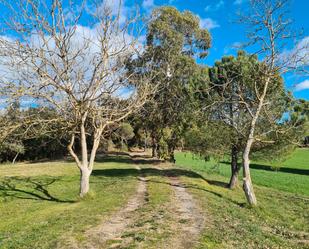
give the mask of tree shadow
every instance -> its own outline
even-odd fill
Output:
[[[295,174],[305,175],[309,175],[309,169],[300,169],[296,168],[278,167],[278,168],[267,165],[252,163],[251,165],[250,163],[250,168],[253,169],[269,171],[277,172],[281,172]],[[229,163],[231,162],[223,161],[219,163],[227,164],[231,164]]]
[[[176,184],[168,182],[161,181],[150,179],[152,180],[147,180],[150,182],[158,183],[162,184],[166,184],[174,187],[178,187],[182,188],[191,189],[201,190],[202,191],[207,192],[216,196],[220,198],[223,198],[227,200],[240,207],[244,207],[246,204],[245,202],[241,203],[238,202],[234,200],[224,196],[221,194],[214,191],[208,190],[210,189],[203,188],[193,184]],[[223,184],[227,186],[228,184],[219,182],[221,183],[220,186]],[[207,181],[209,184],[213,185],[211,182]],[[216,186],[218,186],[217,184]]]
[[[131,168],[130,169],[122,168],[115,168],[111,169],[101,169],[93,170],[93,175],[95,176],[116,177],[137,176],[143,175],[150,176],[159,176],[174,177],[185,176],[190,178],[194,178],[201,179],[208,183],[208,184],[217,186],[225,188],[228,188],[228,183],[223,182],[214,180],[207,179],[201,175],[193,171],[181,169],[164,169],[148,168],[144,168],[140,170]]]
[[[142,179],[138,176],[152,176],[173,177],[177,177],[184,176],[189,178],[200,179],[208,183],[208,184],[224,188],[228,188],[228,184],[223,182],[207,179],[201,175],[195,172],[190,170],[178,169],[177,168],[173,169],[166,169],[146,168],[142,168],[141,170],[130,168],[131,169],[119,168],[115,169],[101,169],[93,170],[93,176],[118,177],[122,177],[131,176],[138,177],[139,181]],[[221,194],[211,190],[204,188],[198,186],[193,184],[174,184],[169,182],[156,180],[157,179],[147,179],[146,182],[152,182],[170,185],[170,186],[195,189],[207,192],[215,195],[218,197],[226,199],[231,202],[238,206],[243,207],[245,203],[239,203],[231,199],[226,197]]]
[[[72,200],[62,200],[52,195],[46,188],[60,179],[58,178],[52,178],[41,180],[36,180],[30,177],[25,178],[17,177],[7,177],[0,181],[0,196],[5,197],[11,197],[19,199],[35,200],[39,200],[55,202],[62,203],[72,203],[76,202]]]
[[[96,160],[96,162],[104,163],[108,162],[117,163],[131,163],[144,165],[151,164],[158,164],[164,162],[163,160],[159,159],[152,158],[151,156],[143,155],[132,155],[132,157],[129,153],[123,152],[107,152],[109,153],[97,155]]]

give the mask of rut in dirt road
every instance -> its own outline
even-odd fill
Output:
[[[98,248],[126,248],[131,245],[135,248],[156,248],[191,249],[197,244],[205,224],[205,218],[198,204],[191,194],[190,194],[177,176],[167,174],[174,166],[158,160],[155,165],[151,163],[153,160],[138,153],[130,154],[132,162],[136,164],[135,168],[141,171],[141,178],[140,176],[136,194],[130,198],[126,206],[115,213],[100,225],[88,231],[86,235],[87,239],[86,245],[78,248],[85,248],[89,249]],[[147,182],[152,182],[152,184],[168,184],[164,186],[171,189],[171,195],[169,200],[157,209],[150,210],[147,201],[149,194],[147,190]],[[140,241],[135,241],[135,236],[149,232],[149,230],[154,225],[148,222],[155,218],[156,220],[157,230],[152,231],[154,237],[158,239],[162,235],[162,240],[154,241],[151,233]],[[160,178],[154,180],[148,175],[146,170],[141,169],[138,165],[140,163],[151,166],[151,168],[157,170],[157,174]],[[160,231],[166,231],[166,238],[163,234],[157,236]],[[150,238],[155,244],[148,243]]]
[[[174,191],[174,202],[176,213],[178,216],[178,221],[180,233],[172,240],[173,244],[173,248],[178,249],[187,249],[192,248],[197,242],[204,227],[205,223],[205,219],[203,214],[196,202],[191,194],[187,192],[185,187],[180,182],[177,177],[169,177],[172,186]]]
[[[140,207],[144,204],[146,198],[147,192],[147,186],[146,181],[144,177],[139,177],[139,182],[136,193],[128,202],[126,206],[114,214],[107,220],[102,224],[88,231],[87,234],[88,240],[87,245],[82,247],[83,248],[91,249],[94,248],[106,248],[105,243],[109,240],[117,240],[117,239],[121,240],[120,236],[133,221],[133,213]],[[141,170],[137,165],[136,169]]]

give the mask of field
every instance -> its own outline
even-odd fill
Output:
[[[189,153],[176,153],[177,165],[186,169],[188,168],[198,172],[203,179],[183,178],[187,185],[191,186],[191,191],[200,202],[211,218],[207,228],[205,229],[200,248],[235,248],[309,248],[309,153],[308,149],[299,149],[286,161],[282,163],[281,169],[272,170],[272,164],[253,163],[252,172],[252,178],[255,185],[256,194],[259,202],[258,207],[253,209],[246,207],[246,202],[241,188],[232,191],[225,188],[229,178],[229,165],[222,163],[217,164],[213,161],[207,162],[194,157]]]
[[[281,163],[255,162],[253,161],[250,166],[253,182],[258,185],[268,187],[293,193],[303,195],[309,195],[309,150],[305,148],[296,150],[287,160]],[[225,177],[230,177],[230,167],[228,162],[205,161],[189,153],[177,153],[176,155],[177,165],[195,170],[200,172],[204,172],[210,175],[219,175]],[[242,172],[240,172],[241,177]]]
[[[226,188],[229,174],[229,165],[223,162],[215,167],[213,161],[208,162],[195,158],[189,153],[176,153],[176,166],[141,157],[138,161],[128,155],[104,157],[97,162],[91,180],[91,193],[83,200],[77,198],[79,175],[74,163],[64,161],[29,164],[0,165],[0,248],[88,248],[84,245],[90,244],[95,248],[309,248],[309,163],[309,150],[299,149],[290,159],[283,163],[281,168],[274,171],[271,165],[254,162],[252,169],[252,176],[258,200],[258,208],[248,208],[241,188],[232,191]],[[107,223],[114,228],[114,236],[103,242],[100,237],[91,236],[105,229],[104,223],[111,217],[126,224]],[[138,204],[129,212],[124,208],[133,196]],[[194,245],[188,242],[188,238],[192,238]],[[197,205],[190,206],[191,201]],[[135,192],[140,189],[139,196]]]

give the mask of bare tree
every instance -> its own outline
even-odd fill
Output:
[[[64,128],[70,137],[68,151],[75,161],[80,173],[80,196],[83,197],[89,190],[89,178],[93,169],[96,153],[103,133],[112,124],[121,120],[141,108],[155,87],[149,87],[148,80],[150,74],[141,78],[137,81],[133,74],[128,74],[125,66],[127,60],[133,56],[137,56],[141,49],[139,37],[138,23],[135,12],[132,19],[128,17],[130,13],[124,13],[120,0],[117,5],[111,1],[83,1],[81,5],[77,5],[70,1],[54,0],[50,2],[31,0],[18,0],[13,3],[9,1],[2,1],[1,7],[4,11],[2,36],[0,36],[0,69],[1,76],[0,83],[5,92],[6,97],[12,98],[25,97],[31,98],[36,105],[56,108],[58,115],[57,122],[61,122]],[[76,137],[80,143],[81,150],[80,155],[75,149]],[[87,142],[91,137],[92,143]],[[90,143],[92,148],[87,148]]]
[[[297,49],[290,53],[283,53],[284,49],[289,45],[294,44],[295,48],[295,33],[290,29],[292,22],[287,16],[288,4],[288,0],[251,0],[249,11],[245,16],[241,16],[240,23],[248,25],[249,29],[248,36],[250,45],[257,49],[256,53],[262,60],[264,66],[260,68],[258,72],[260,76],[254,79],[255,99],[254,104],[244,103],[251,117],[242,158],[243,164],[243,188],[247,199],[250,205],[256,205],[257,203],[252,184],[250,173],[250,162],[249,157],[253,143],[262,141],[266,134],[259,134],[256,128],[258,123],[264,121],[260,119],[261,113],[265,113],[263,116],[271,120],[274,125],[278,124],[278,118],[267,115],[267,110],[272,107],[272,102],[267,100],[268,93],[273,86],[272,84],[279,75],[286,72],[299,69],[304,65],[303,62],[308,61],[305,56],[308,56],[308,45]],[[269,127],[268,133],[272,132],[272,127]],[[263,141],[271,143],[273,141]]]

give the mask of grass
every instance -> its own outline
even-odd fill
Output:
[[[206,162],[197,158],[193,159],[191,154],[177,153],[176,158],[176,164],[180,167],[186,169],[190,169],[201,175],[205,179],[182,176],[182,180],[186,185],[188,190],[196,197],[205,212],[208,222],[199,244],[198,248],[291,248],[309,248],[309,200],[308,196],[309,179],[308,175],[293,173],[285,171],[271,171],[271,165],[255,164],[262,167],[252,169],[252,175],[258,202],[258,208],[251,208],[247,206],[243,192],[241,188],[232,191],[226,188],[229,178],[229,165],[222,163],[214,167],[214,161]],[[300,170],[308,170],[309,155],[307,150],[301,149],[295,152],[294,156],[282,164],[282,167]],[[302,195],[294,195],[299,192]]]
[[[178,236],[175,232],[176,224],[187,225],[184,221],[175,219],[174,209],[172,205],[173,195],[166,175],[177,177],[185,184],[186,190],[192,193],[204,211],[207,223],[197,248],[255,248],[309,248],[309,184],[308,169],[309,155],[307,149],[299,149],[277,170],[273,170],[273,165],[261,162],[252,162],[252,176],[258,201],[258,208],[248,208],[242,189],[238,188],[232,191],[226,188],[229,179],[230,169],[227,163],[206,162],[197,158],[193,158],[191,153],[176,153],[176,167],[172,168],[168,166],[162,171],[156,169],[148,162],[139,164],[142,169],[141,173],[135,169],[129,157],[124,156],[103,158],[96,163],[91,179],[91,194],[82,200],[77,197],[79,188],[79,173],[74,163],[62,161],[32,164],[0,165],[0,248],[43,248],[70,247],[73,243],[85,241],[85,231],[98,224],[116,210],[120,209],[135,192],[139,175],[143,174],[147,181],[147,192],[146,203],[136,211],[135,222],[123,234],[121,240],[125,248],[164,248],[165,242]],[[120,241],[109,241],[112,245]]]
[[[153,249],[162,248],[162,246],[167,239],[172,236],[170,226],[170,214],[167,210],[171,200],[172,191],[170,185],[164,184],[165,180],[164,176],[153,172],[148,165],[144,165],[142,169],[143,175],[147,181],[147,190],[146,203],[141,208],[137,210],[135,221],[126,231],[122,237],[127,240],[122,247],[116,247],[119,248],[124,248],[128,249],[141,248]]]
[[[77,168],[73,163],[61,162],[52,162],[50,163],[7,165],[0,167],[0,248],[52,248],[83,239],[84,231],[90,227],[100,223],[101,219],[107,216],[113,211],[123,206],[127,200],[135,191],[137,180],[134,173],[123,177],[119,176],[115,177],[105,172],[110,172],[115,169],[131,169],[133,166],[126,162],[122,163],[115,163],[111,162],[103,163],[97,163],[95,166],[96,170],[91,178],[91,194],[85,199],[81,200],[77,197],[79,188],[79,177]]]
[[[268,187],[293,193],[300,195],[309,195],[309,149],[304,148],[296,150],[292,156],[288,160],[284,161],[281,165],[264,162],[251,162],[251,172],[253,183],[262,186]],[[190,153],[176,153],[176,157],[177,165],[185,168],[189,168],[200,172],[204,172],[210,175],[218,175],[226,177],[230,177],[230,167],[228,162],[217,162],[212,160],[208,161],[204,161]]]

